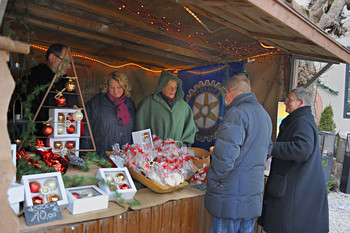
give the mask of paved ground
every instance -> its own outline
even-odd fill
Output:
[[[329,215],[330,233],[350,233],[350,194],[346,194],[341,192],[331,191],[328,196],[329,208]]]

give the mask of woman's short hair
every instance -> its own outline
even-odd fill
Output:
[[[312,91],[307,89],[303,87],[298,88],[294,89],[290,92],[296,93],[295,94],[298,100],[303,100],[305,106],[313,106],[314,100],[314,96]]]
[[[129,82],[128,77],[123,72],[117,71],[113,71],[115,72],[110,73],[106,78],[100,89],[102,93],[106,93],[108,91],[109,81],[112,79],[118,82],[121,88],[123,88],[125,96],[130,97],[131,85]]]

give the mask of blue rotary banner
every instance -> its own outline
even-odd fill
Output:
[[[216,136],[221,126],[225,112],[225,90],[225,84],[228,78],[236,74],[242,73],[244,69],[244,62],[232,62],[234,63],[212,65],[210,66],[196,68],[179,71],[177,76],[183,81],[183,88],[185,95],[185,101],[191,106],[193,113],[195,122],[199,130],[196,135],[195,143],[191,146],[198,147],[209,150],[209,147],[214,145],[215,143]]]

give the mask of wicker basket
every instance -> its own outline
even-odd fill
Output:
[[[139,173],[134,171],[132,167],[131,169],[129,166],[127,166],[131,176],[132,176],[132,178],[138,181],[153,191],[157,193],[167,193],[172,192],[183,187],[188,185],[189,183],[186,181],[178,185],[174,186],[165,186],[161,185],[154,181],[149,179],[143,175]]]
[[[133,168],[132,168],[127,165],[127,167],[132,178],[138,181],[153,191],[157,193],[167,193],[172,192],[183,187],[188,185],[189,183],[186,181],[176,186],[165,186],[161,185],[156,182],[133,170]],[[113,151],[106,151],[106,154],[109,156],[113,154]]]
[[[208,167],[210,164],[210,155],[209,151],[205,150],[205,149],[193,147],[189,147],[188,150],[193,150],[196,157],[200,159],[196,160],[192,160],[192,161],[198,168],[199,169],[204,167]]]

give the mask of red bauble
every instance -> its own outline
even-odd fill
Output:
[[[77,199],[81,198],[80,197],[80,195],[78,193],[74,192],[71,194]]]
[[[73,113],[68,113],[67,116],[67,120],[72,121],[70,122],[74,122]]]
[[[64,106],[66,103],[66,98],[62,95],[60,96],[56,99],[56,102],[59,107],[60,106]]]
[[[36,181],[33,181],[29,183],[29,185],[31,193],[38,193],[41,187],[40,183]]]
[[[33,205],[37,205],[45,203],[44,202],[43,198],[40,196],[36,196],[32,197],[32,199]]]
[[[43,127],[42,132],[45,136],[48,136],[52,134],[53,132],[53,127],[51,125],[47,124]]]
[[[75,126],[73,125],[69,125],[71,126],[67,127],[66,131],[68,134],[72,134],[75,133]]]
[[[129,185],[125,183],[123,184],[122,184],[118,187],[121,189],[129,189]]]
[[[67,141],[65,145],[66,148],[69,149],[74,149],[75,145],[75,142],[69,141]]]

